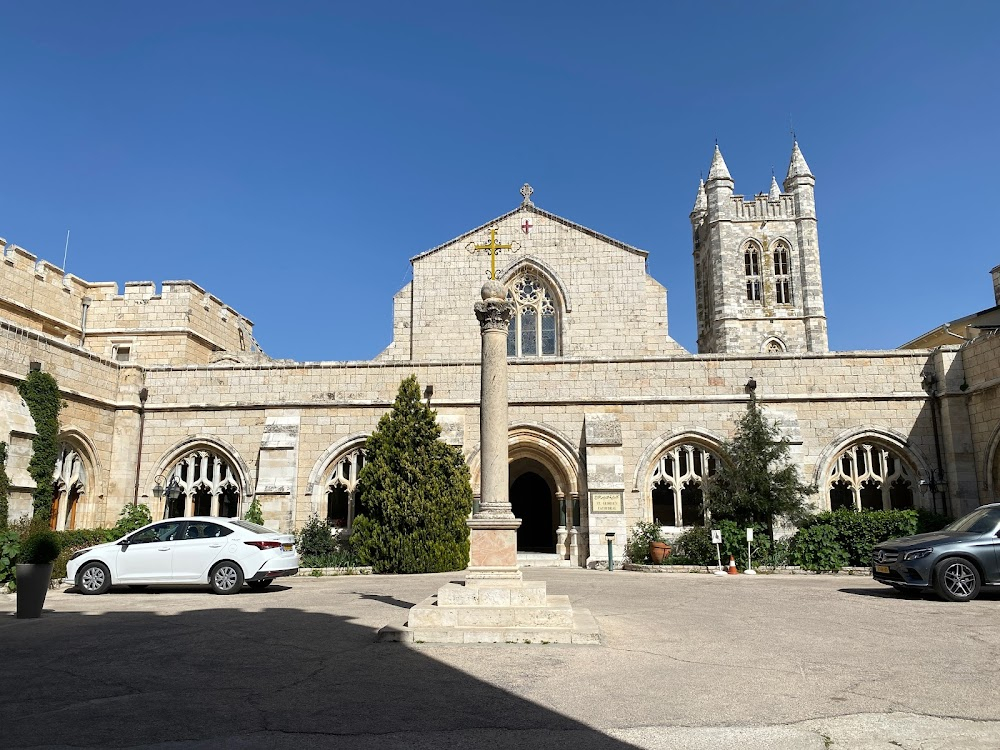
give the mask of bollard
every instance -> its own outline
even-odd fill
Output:
[[[613,572],[614,565],[613,562],[613,543],[615,536],[614,532],[607,532],[606,536],[608,547],[608,562],[609,572]]]

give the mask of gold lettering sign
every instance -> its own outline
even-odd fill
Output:
[[[619,491],[605,492],[592,491],[590,494],[591,513],[623,513],[623,493]]]

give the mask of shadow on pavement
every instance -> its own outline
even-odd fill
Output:
[[[387,595],[366,594],[359,592],[354,592],[360,599],[376,601],[405,609],[409,609],[413,607],[414,603],[399,599],[395,597]]]
[[[524,748],[625,750],[632,747],[567,717],[440,663],[422,651],[397,644],[374,644],[374,630],[337,615],[284,608],[248,612],[226,606],[167,615],[146,611],[117,611],[92,614],[47,611],[38,621],[0,617],[0,641],[3,651],[3,678],[0,682],[0,723],[4,748],[59,745],[114,747],[180,743],[174,747],[294,747],[335,746],[339,748]],[[471,648],[526,648],[515,646],[467,646]]]

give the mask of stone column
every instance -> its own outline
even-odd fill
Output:
[[[482,301],[475,304],[475,312],[480,323],[482,340],[480,415],[481,466],[479,511],[470,520],[470,575],[474,577],[518,577],[516,549],[516,530],[521,523],[511,512],[508,494],[508,403],[506,343],[513,308],[506,300],[506,290],[500,282],[491,279],[482,288]]]

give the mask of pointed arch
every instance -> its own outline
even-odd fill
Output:
[[[581,469],[580,461],[572,441],[555,428],[540,422],[519,422],[511,425],[508,431],[508,453],[509,461],[524,457],[535,459],[550,471],[557,486],[557,491],[568,495],[579,494]],[[481,469],[481,446],[477,445],[467,459],[473,491],[478,495],[480,491]]]
[[[984,483],[987,491],[987,502],[1000,502],[1000,425],[994,431],[988,443],[982,475],[985,479]]]
[[[183,513],[178,513],[179,507],[168,509],[166,499],[150,501],[162,507],[150,507],[154,518],[183,514],[241,516],[252,501],[254,495],[250,479],[251,474],[248,466],[234,446],[216,437],[189,436],[162,453],[151,472],[147,474],[144,494],[155,499],[153,491],[158,477],[162,477],[166,488],[174,478],[182,486],[183,496],[177,501],[184,504]],[[201,508],[197,507],[195,497],[199,493]],[[194,512],[208,508],[209,513]]]
[[[641,491],[643,518],[668,526],[678,527],[696,525],[702,522],[701,514],[704,482],[714,475],[724,456],[721,448],[723,441],[712,433],[700,430],[688,430],[665,434],[646,449],[636,469],[634,490]]]
[[[526,270],[531,270],[542,278],[553,290],[556,294],[559,306],[567,313],[572,312],[572,303],[567,289],[560,277],[550,265],[541,259],[531,254],[511,261],[499,274],[499,279],[506,285],[512,280],[515,275]]]
[[[88,527],[95,524],[97,507],[94,498],[99,494],[97,490],[100,467],[95,446],[82,430],[74,427],[67,427],[61,431],[58,439],[59,451],[53,473],[53,499],[51,511],[51,524],[53,529],[59,530]]]
[[[760,353],[771,354],[778,354],[787,352],[787,347],[782,338],[776,335],[768,335],[763,341],[760,348]]]
[[[344,504],[343,523],[337,527],[348,529],[356,513],[359,499],[357,495],[357,484],[358,472],[363,464],[363,449],[369,433],[357,432],[340,439],[328,447],[314,464],[309,476],[306,492],[310,503],[309,513],[328,520],[338,520],[342,515],[331,516],[330,502]],[[343,466],[346,460],[349,466]]]

